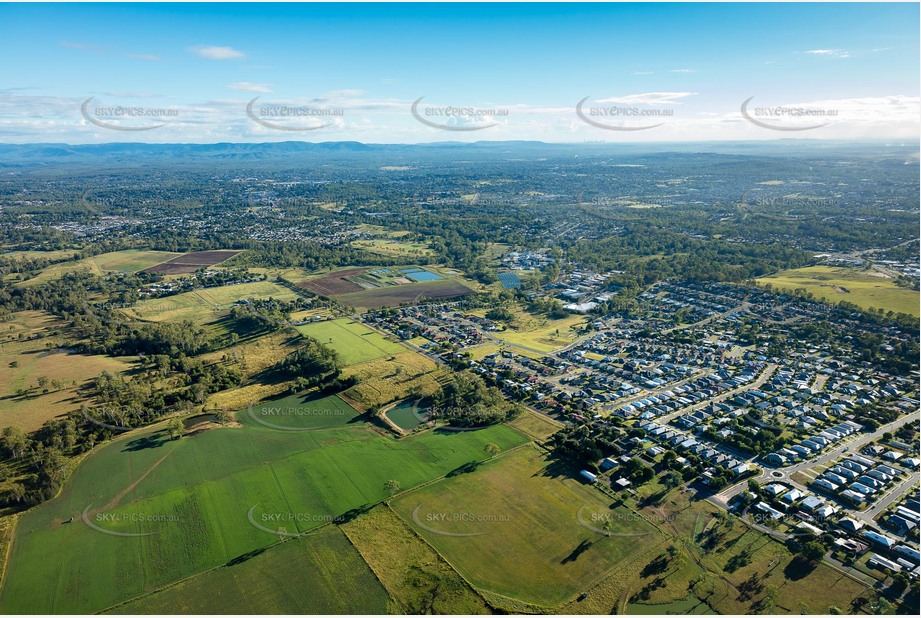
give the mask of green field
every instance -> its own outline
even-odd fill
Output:
[[[340,398],[334,396],[318,398],[298,394],[267,401],[246,410],[247,422],[254,421],[267,427],[295,428],[304,430],[313,429],[327,429],[335,427],[342,427],[354,422],[358,415],[357,411]]]
[[[270,281],[255,282],[201,289],[161,298],[153,298],[140,301],[128,311],[133,317],[148,321],[173,321],[190,320],[199,324],[212,321],[218,318],[237,301],[248,299],[262,299],[273,298],[279,300],[291,300],[298,296],[288,289]]]
[[[374,253],[387,256],[405,256],[409,255],[429,257],[435,254],[425,243],[403,241],[390,239],[372,239],[370,240],[356,240],[351,243],[352,246]]]
[[[388,594],[358,553],[338,527],[329,526],[313,535],[292,539],[236,564],[222,566],[135,601],[114,608],[110,613],[131,614],[385,614],[388,608]]]
[[[405,347],[398,343],[386,340],[381,334],[353,320],[345,318],[313,323],[295,327],[298,331],[334,348],[339,354],[344,364],[349,365],[365,362],[386,356],[394,355],[407,351]]]
[[[484,445],[494,443],[505,449],[524,443],[524,437],[508,427],[496,426],[473,432],[428,432],[397,441],[360,422],[313,431],[286,431],[269,428],[253,420],[245,411],[237,416],[243,426],[212,429],[176,440],[168,440],[162,425],[136,431],[103,447],[85,459],[57,497],[22,515],[16,530],[0,601],[0,613],[88,613],[101,611],[231,561],[240,562],[283,538],[313,529],[386,498],[385,481],[396,480],[405,490],[485,458]],[[327,398],[309,403],[318,408],[338,407],[341,402]],[[115,536],[111,532],[145,536]]]
[[[525,447],[490,461],[472,472],[457,475],[403,496],[392,503],[395,511],[477,588],[521,602],[551,608],[574,597],[622,563],[662,541],[661,535],[650,525],[626,509],[608,510],[610,499],[598,491],[559,471],[534,448]],[[611,520],[609,531],[625,536],[606,536],[579,523],[580,511],[584,521]]]
[[[824,266],[814,266],[786,271],[756,280],[762,285],[769,284],[776,290],[789,290],[804,289],[814,295],[816,299],[824,299],[829,302],[847,301],[865,309],[878,308],[919,316],[919,292],[910,289],[899,287],[890,279],[872,274],[875,271],[865,271],[852,268],[843,268]]]
[[[82,271],[98,275],[108,272],[136,272],[172,259],[183,254],[170,252],[141,250],[126,250],[102,254],[74,262],[67,262],[50,266],[42,271],[39,275],[23,283],[23,285],[33,285],[60,278],[64,273]]]

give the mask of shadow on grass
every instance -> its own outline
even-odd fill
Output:
[[[336,523],[341,525],[352,521],[358,517],[370,511],[376,505],[370,504],[367,504],[351,509],[336,517]]]
[[[561,564],[565,564],[576,561],[582,553],[586,551],[593,545],[593,541],[583,540],[573,551],[560,562]]]
[[[811,574],[815,569],[817,564],[806,559],[801,556],[797,556],[784,568],[784,575],[786,579],[796,581],[804,578]]]
[[[475,461],[471,461],[460,466],[452,470],[445,475],[446,478],[450,478],[465,474],[471,473],[477,470],[481,462]]]
[[[265,552],[267,548],[261,548],[240,555],[232,559],[225,564],[225,566],[230,567],[243,563]]]
[[[122,449],[123,452],[131,452],[144,450],[152,448],[156,448],[161,446],[171,440],[165,431],[159,431],[151,435],[137,438],[126,443],[125,448]]]

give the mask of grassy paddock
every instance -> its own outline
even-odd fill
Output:
[[[358,322],[348,318],[342,318],[313,323],[295,327],[298,331],[334,348],[339,354],[345,366],[366,362],[386,356],[390,356],[408,351],[405,347],[398,343],[386,340],[382,335]]]
[[[108,272],[136,272],[172,259],[183,254],[160,251],[133,250],[126,250],[102,254],[74,262],[69,262],[51,265],[35,277],[23,283],[22,285],[35,285],[59,278],[68,272],[74,272],[83,271],[98,275]]]
[[[385,505],[381,505],[343,525],[342,529],[389,592],[394,604],[393,613],[414,614],[491,614],[483,599],[428,545]]]
[[[106,613],[128,614],[385,614],[388,608],[388,596],[386,591],[340,529],[332,525],[313,535],[291,539],[235,564],[229,564],[204,573],[155,593],[112,609]]]
[[[762,285],[769,284],[778,290],[786,289],[791,291],[802,288],[813,294],[816,298],[835,303],[846,300],[865,309],[878,308],[919,316],[919,292],[898,286],[890,279],[874,275],[869,271],[842,267],[814,266],[786,271],[756,280]]]
[[[661,541],[660,535],[650,526],[623,509],[608,510],[609,499],[596,490],[570,477],[569,470],[559,470],[532,447],[526,447],[408,494],[393,502],[394,510],[476,587],[515,600],[551,608],[574,597],[619,564]],[[611,517],[611,531],[630,536],[606,536],[579,523],[580,511],[585,521],[592,521],[593,517]]]

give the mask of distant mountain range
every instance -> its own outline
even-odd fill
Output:
[[[627,144],[608,142],[573,143],[569,144],[526,141],[439,142],[424,144],[371,144],[352,141],[315,143],[293,141],[261,143],[167,144],[133,142],[77,145],[58,143],[0,144],[0,166],[47,165],[134,165],[147,163],[218,162],[262,162],[293,163],[322,160],[353,160],[364,156],[379,162],[381,156],[404,160],[455,158],[459,155],[495,159],[518,157],[533,157],[591,155],[618,155],[664,153],[710,153],[761,156],[820,155],[825,157],[836,154],[878,157],[917,157],[917,144],[895,144],[879,142],[852,143],[836,141],[782,139],[771,141],[743,142],[672,142]]]

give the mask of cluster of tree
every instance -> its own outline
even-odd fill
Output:
[[[789,440],[781,437],[782,428],[764,425],[755,429],[742,426],[735,420],[726,427],[734,429],[734,433],[725,437],[718,435],[715,429],[708,427],[702,435],[717,443],[722,443],[752,455],[757,455],[771,452],[786,445]]]
[[[272,331],[280,329],[288,323],[288,318],[291,312],[295,311],[303,305],[304,299],[300,298],[289,302],[270,298],[251,300],[233,306],[230,311],[230,317],[243,331]]]
[[[553,434],[552,441],[555,455],[569,459],[582,468],[597,469],[598,462],[607,455],[620,452],[620,447],[616,445],[616,441],[622,436],[621,430],[613,426],[572,425]]]
[[[616,270],[623,272],[614,279],[615,284],[634,288],[670,278],[681,278],[693,281],[720,281],[739,282],[769,274],[784,269],[806,266],[814,261],[810,253],[778,243],[736,243],[714,238],[696,238],[686,234],[664,230],[647,222],[637,222],[626,226],[622,234],[594,241],[579,240],[568,249],[567,255],[571,259],[603,271]]]
[[[18,479],[8,484],[7,488],[0,494],[0,506],[24,507],[40,503],[55,495],[68,473],[69,464],[61,449],[73,447],[76,441],[67,437],[75,434],[72,421],[56,421],[66,426],[65,438],[61,438],[55,433],[48,431],[40,431],[33,437],[28,436],[17,426],[7,426],[0,435],[0,453],[12,464],[0,464],[0,480],[8,480],[15,473]]]
[[[494,321],[511,322],[515,317],[514,313],[505,307],[496,307],[486,312],[485,316],[486,318]]]
[[[431,414],[436,418],[447,421],[451,425],[461,427],[472,427],[488,425],[502,422],[512,419],[521,412],[521,407],[506,400],[496,389],[488,387],[479,377],[460,374],[455,374],[452,379],[431,397]]]
[[[299,391],[337,380],[343,366],[338,353],[330,347],[309,336],[301,335],[305,342],[301,348],[289,355],[278,364],[277,368],[283,377],[294,380],[294,388]]]

